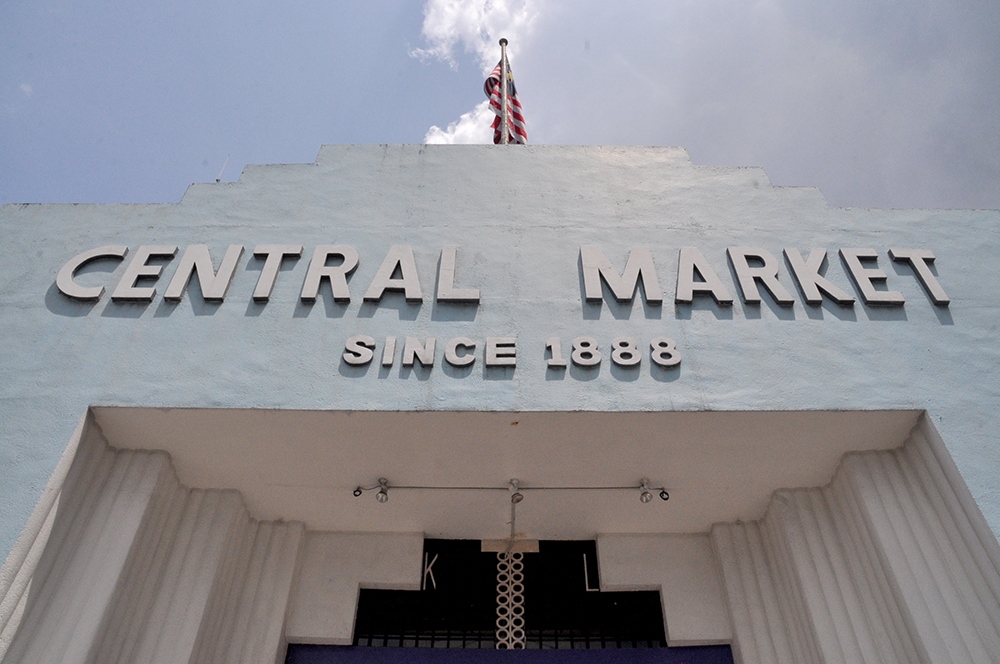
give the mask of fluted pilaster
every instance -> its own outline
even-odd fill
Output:
[[[759,523],[717,524],[711,533],[725,580],[738,658],[743,664],[774,662],[852,663],[857,662],[996,662],[1000,650],[1000,552],[992,534],[926,418],[899,450],[847,454],[829,487],[776,492],[764,518]]]
[[[160,452],[111,450],[98,434],[84,437],[40,533],[47,537],[34,568],[20,567],[31,575],[17,597],[4,600],[21,608],[11,611],[6,625],[11,635],[4,662],[110,663],[275,662],[284,650],[284,615],[303,531],[300,523],[259,523],[250,517],[238,491],[190,489],[180,486],[168,456]]]

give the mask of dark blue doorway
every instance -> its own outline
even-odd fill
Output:
[[[349,647],[306,645],[290,645],[286,664],[734,664],[729,645],[670,648],[574,650],[513,650],[503,651],[479,649],[468,649]]]

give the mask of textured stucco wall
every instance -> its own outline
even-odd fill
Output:
[[[684,150],[657,148],[437,146],[338,146],[322,148],[316,164],[249,166],[238,183],[193,185],[180,203],[169,205],[10,205],[0,208],[0,495],[0,551],[9,550],[87,405],[390,410],[733,410],[922,408],[929,412],[992,527],[1000,532],[1000,386],[998,360],[1000,211],[855,210],[831,208],[813,188],[772,188],[760,169],[693,167]],[[167,266],[150,304],[71,302],[54,285],[56,271],[75,254],[102,245],[177,244],[182,249],[195,242],[209,244],[216,266],[231,242],[247,246],[224,304],[206,303],[194,283],[178,305],[161,298],[178,260]],[[742,305],[724,251],[731,245],[762,247],[779,257],[784,247],[829,249],[829,279],[858,297],[835,250],[844,247],[874,247],[893,288],[907,298],[902,308],[805,306],[782,259],[779,279],[797,297],[794,307]],[[650,246],[664,293],[664,304],[583,304],[579,255],[581,244],[598,244],[619,271],[631,246]],[[560,335],[564,345],[584,333],[598,339],[606,352],[612,338],[673,336],[685,358],[678,370],[655,370],[645,354],[640,370],[623,370],[605,360],[597,370],[546,371],[545,340]],[[381,341],[386,336],[438,337],[438,358],[433,370],[349,366],[341,361],[344,340],[361,332]],[[349,304],[335,303],[328,294],[310,306],[297,299],[313,248],[316,244],[347,244],[360,252]],[[673,304],[678,248],[698,247],[738,301],[728,309],[702,297],[693,306]],[[406,303],[401,294],[388,295],[376,306],[361,297],[392,244],[412,245],[424,294],[423,304]],[[908,265],[891,263],[886,252],[894,246],[931,249],[941,284],[953,301],[948,309],[933,306]],[[285,263],[268,304],[255,304],[251,297],[262,263],[250,255],[257,244],[302,244],[303,258]],[[438,258],[444,244],[458,245],[457,286],[481,289],[478,307],[433,302]],[[517,337],[518,367],[484,371],[481,351],[486,336]],[[444,341],[460,335],[478,340],[478,360],[472,369],[445,367],[440,358]],[[84,270],[78,281],[114,288],[129,259]]]

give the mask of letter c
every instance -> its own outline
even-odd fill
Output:
[[[457,367],[463,367],[472,364],[475,360],[475,356],[471,353],[459,353],[459,348],[467,349],[473,351],[477,345],[474,340],[464,337],[457,337],[450,340],[447,345],[445,351],[445,360],[451,365]]]
[[[85,287],[76,283],[74,279],[76,272],[86,264],[92,261],[108,258],[122,259],[128,254],[128,246],[111,245],[96,248],[79,254],[66,263],[59,272],[56,279],[56,284],[61,293],[68,297],[80,300],[87,300],[98,301],[106,289],[102,286]]]

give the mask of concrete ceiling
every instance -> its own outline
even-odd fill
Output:
[[[239,489],[256,518],[298,520],[315,530],[420,532],[434,537],[499,538],[509,533],[509,499],[507,491],[391,489],[388,503],[377,503],[373,491],[356,498],[351,494],[356,485],[372,486],[383,476],[391,485],[505,488],[510,478],[520,478],[526,499],[517,506],[517,530],[533,538],[589,538],[598,533],[705,532],[716,522],[758,519],[775,489],[820,486],[828,483],[842,456],[851,451],[894,448],[903,444],[919,416],[919,411],[683,412],[394,412],[117,408],[95,407],[95,419],[112,447],[166,451],[171,455],[181,481],[189,487]],[[669,490],[670,501],[639,502],[639,491],[536,490],[531,487],[638,486],[641,477]]]

